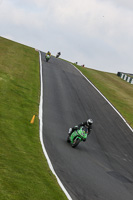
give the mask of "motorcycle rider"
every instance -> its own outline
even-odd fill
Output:
[[[88,135],[91,133],[93,121],[92,119],[88,119],[87,121],[83,122],[77,126],[73,127],[74,128],[69,128],[69,133],[68,131],[69,137],[70,137],[72,133],[76,130],[80,129],[81,126],[83,126],[85,131]]]
[[[56,56],[57,59],[61,54],[61,52],[58,52]]]
[[[51,58],[51,54],[50,51],[48,51],[45,56],[45,58],[48,54]]]

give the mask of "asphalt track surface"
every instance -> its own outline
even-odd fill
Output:
[[[45,60],[45,54],[42,52],[42,60],[43,92],[44,96],[43,101],[43,141],[48,154],[56,173],[73,200],[133,200],[133,133],[120,117],[106,101],[85,79],[72,65],[62,60],[51,57],[48,63]],[[69,127],[72,127],[88,119],[88,118],[92,118],[94,121],[92,133],[88,137],[86,142],[81,142],[74,150],[66,141]]]

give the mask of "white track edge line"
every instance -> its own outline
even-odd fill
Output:
[[[94,87],[97,91],[109,104],[117,113],[123,120],[132,132],[133,132],[133,129],[131,127],[126,121],[116,108],[112,105],[106,97],[99,91],[87,77],[78,69],[72,64],[71,64],[75,69],[79,71],[82,76]]]
[[[71,196],[69,194],[65,188],[61,181],[55,172],[51,162],[48,155],[43,142],[43,131],[42,126],[43,128],[43,122],[42,118],[43,114],[43,86],[42,71],[42,64],[41,57],[41,53],[39,50],[40,66],[40,79],[41,91],[40,98],[39,113],[40,129],[40,141],[42,146],[43,152],[46,158],[50,169],[55,176],[59,185],[65,194],[68,199],[68,200],[72,200]]]

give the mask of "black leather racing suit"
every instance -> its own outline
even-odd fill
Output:
[[[69,131],[69,135],[72,135],[70,134],[76,130],[80,129],[81,125],[82,126],[86,129],[86,133],[89,135],[91,133],[92,127],[92,123],[91,125],[87,125],[87,122],[83,122],[77,126],[73,127],[71,131],[70,133]]]

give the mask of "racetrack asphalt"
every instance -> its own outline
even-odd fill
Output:
[[[42,57],[43,94],[43,140],[45,147],[56,173],[73,200],[133,200],[133,134],[132,132],[122,119],[108,103],[80,73],[70,64],[60,59],[53,58],[52,56],[48,63],[45,60],[45,53],[41,53]],[[94,122],[92,132],[88,137],[86,142],[81,142],[74,150],[69,143],[66,142],[68,133],[68,129],[88,119],[88,118],[92,118]]]

